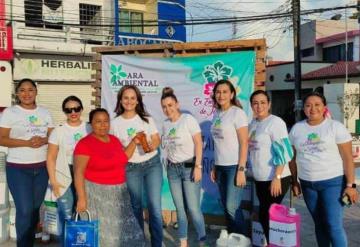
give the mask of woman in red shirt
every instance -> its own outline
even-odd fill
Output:
[[[100,108],[90,111],[89,118],[93,131],[88,135],[79,141],[74,150],[74,174],[75,186],[78,198],[76,212],[82,212],[89,210],[93,218],[98,219],[100,226],[100,246],[133,246],[144,246],[145,242],[143,233],[131,209],[130,199],[126,185],[125,169],[131,152],[124,150],[119,140],[114,136],[109,134],[110,124],[109,114],[105,109]],[[138,142],[137,138],[134,138],[133,142]]]

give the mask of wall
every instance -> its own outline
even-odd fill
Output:
[[[294,88],[294,82],[290,81],[290,82],[285,81],[286,77],[286,73],[287,75],[289,73],[292,78],[294,75],[294,64],[292,63],[287,63],[287,64],[272,66],[268,66],[266,69],[266,90],[270,91],[275,90],[293,90]],[[315,70],[331,65],[331,63],[310,63],[303,62],[302,65],[302,74],[308,73],[309,72]],[[272,83],[269,78],[272,74],[274,76],[274,80]],[[303,84],[303,89],[304,87],[307,84]]]

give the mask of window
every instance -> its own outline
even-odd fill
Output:
[[[123,32],[136,33],[143,34],[144,33],[143,24],[143,13],[139,12],[135,12],[128,10],[122,10],[121,8],[120,13],[120,28],[119,26],[120,32]]]
[[[331,62],[346,61],[345,53],[346,47],[345,49],[345,44],[341,44],[341,45],[334,46],[325,48],[323,48],[323,60],[326,62]],[[348,61],[353,61],[353,43],[348,43]]]
[[[101,6],[88,4],[84,4],[80,3],[79,6],[80,27],[81,34],[81,38],[87,42],[85,43],[96,44],[101,44],[101,41],[96,41],[97,38],[98,40],[101,36],[101,32],[102,28],[100,28],[96,25],[101,25]]]
[[[309,47],[311,48],[308,48],[301,50],[301,57],[309,57],[314,55],[314,47]]]
[[[37,1],[31,0],[24,0],[25,16],[25,26],[31,27],[35,27],[55,29],[63,29],[63,13],[62,0],[41,0]]]

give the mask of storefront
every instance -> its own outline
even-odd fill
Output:
[[[66,118],[62,112],[61,106],[63,99],[70,95],[74,95],[78,97],[82,100],[84,107],[83,117],[86,122],[88,118],[88,114],[91,109],[92,92],[93,90],[91,86],[92,81],[91,76],[92,72],[91,67],[91,57],[77,55],[79,56],[48,55],[28,53],[22,53],[14,58],[14,83],[24,78],[30,78],[34,80],[38,83],[38,90],[37,103],[48,108],[51,112],[56,124],[62,123]]]

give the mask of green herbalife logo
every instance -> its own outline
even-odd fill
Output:
[[[122,65],[117,66],[113,64],[112,63],[110,67],[111,79],[111,85],[115,86],[117,83],[117,81],[123,79],[127,77],[127,73],[122,70]]]

